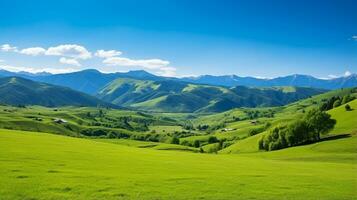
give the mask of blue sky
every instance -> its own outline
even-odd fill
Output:
[[[346,71],[357,72],[357,1],[353,0],[296,1],[272,0],[253,0],[247,1],[231,0],[176,0],[141,1],[137,0],[117,1],[81,1],[24,1],[0,1],[0,68],[16,71],[20,70],[37,72],[45,70],[56,73],[74,71],[89,68],[95,68],[105,72],[123,71],[143,69],[156,74],[168,76],[177,76],[211,74],[215,75],[232,74],[243,76],[272,77],[293,74],[309,74],[317,77],[342,76]]]

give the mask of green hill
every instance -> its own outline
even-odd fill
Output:
[[[13,105],[40,105],[50,107],[64,106],[68,105],[77,106],[97,106],[97,105],[113,107],[119,107],[108,103],[103,102],[103,101],[89,95],[64,87],[56,86],[44,83],[36,82],[22,78],[18,77],[9,77],[5,78],[0,78],[0,103],[4,104]]]
[[[191,84],[179,81],[165,80],[167,81],[160,81],[140,80],[124,78],[118,78],[107,85],[96,95],[101,99],[114,104],[142,110],[160,112],[198,112],[205,113],[220,112],[239,107],[281,106],[310,96],[326,92],[326,90],[308,88],[286,87],[256,88],[251,88],[240,86],[230,88],[215,86]]]
[[[336,134],[343,133],[350,133],[354,131],[356,131],[357,133],[357,99],[350,102],[346,104],[350,105],[351,109],[350,111],[346,111],[345,106],[346,105],[342,105],[327,112],[332,115],[332,117],[336,119],[338,123],[337,123],[332,132],[332,133]]]
[[[38,106],[28,106],[24,107],[10,106],[0,106],[0,128],[20,130],[43,132],[80,137],[109,138],[129,138],[132,136],[141,136],[143,137],[133,139],[152,141],[158,142],[158,138],[170,138],[166,135],[180,129],[169,131],[168,128],[179,125],[178,121],[166,117],[156,116],[134,111],[115,109],[91,107],[76,107],[72,106],[64,107],[50,108]],[[165,133],[151,133],[151,129],[155,130],[157,126],[165,127]],[[66,122],[56,122],[56,119],[64,120]]]
[[[334,128],[329,134],[330,135],[353,134],[357,133],[357,99],[347,103],[351,106],[352,110],[346,112],[345,105],[343,105],[328,111],[332,118],[336,120],[336,124]],[[238,141],[234,144],[225,149],[221,150],[221,153],[236,153],[255,152],[259,151],[258,148],[258,142],[261,137],[266,132],[264,132],[257,135]],[[290,119],[275,119],[280,122],[283,121],[287,121]],[[316,99],[320,98],[322,96],[317,96]],[[271,121],[274,123],[274,120]]]

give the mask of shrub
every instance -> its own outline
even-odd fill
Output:
[[[189,141],[185,140],[181,141],[183,142],[180,142],[181,145],[188,146],[192,146]]]
[[[111,131],[111,133],[110,131],[107,135],[107,137],[113,139],[111,138],[116,138],[116,134],[115,133]]]
[[[253,129],[249,130],[249,131],[248,135],[251,136],[253,136],[260,133],[261,132],[260,129]]]
[[[107,135],[107,132],[105,130],[101,129],[85,129],[80,132],[82,135],[91,136],[100,136]]]
[[[339,99],[335,101],[333,105],[334,109],[335,108],[341,105],[341,101]]]
[[[349,104],[346,104],[345,107],[346,112],[347,111],[351,111],[352,110]]]
[[[171,144],[179,144],[180,142],[179,138],[175,137],[172,137],[171,142]]]
[[[210,136],[208,139],[208,143],[210,144],[218,142],[218,139],[214,136]]]
[[[194,143],[194,147],[198,148],[199,146],[200,148],[200,141],[199,140],[195,140]]]

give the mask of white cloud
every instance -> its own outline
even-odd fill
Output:
[[[40,68],[28,67],[24,67],[5,65],[0,65],[0,69],[2,69],[13,72],[24,72],[37,73],[46,72],[54,74],[67,73],[78,71],[72,68]]]
[[[350,71],[346,71],[343,76],[347,77],[348,76],[352,75],[352,73]]]
[[[95,56],[102,58],[108,58],[118,56],[122,54],[122,52],[114,50],[107,50],[109,51],[101,50],[97,50],[95,54]]]
[[[76,59],[61,57],[59,60],[60,63],[65,64],[76,66],[81,66],[81,65]]]
[[[330,76],[329,74],[327,79],[332,79],[339,78],[337,77],[339,76],[335,75],[330,74]],[[323,77],[322,79],[324,79]]]
[[[7,52],[17,52],[17,50],[18,52],[17,47],[12,46],[8,44],[5,44],[1,45],[1,50]]]
[[[145,69],[150,70],[162,76],[175,76],[176,74],[176,68],[168,66],[170,63],[169,61],[158,59],[140,59],[136,60],[128,58],[122,57],[110,57],[103,60],[103,63],[108,65],[111,66],[117,66],[136,67],[140,67]]]
[[[47,50],[41,47],[29,47],[31,48],[26,48],[21,50],[20,53],[23,54],[27,55],[36,56],[44,54],[46,51]]]
[[[84,60],[92,58],[92,53],[82,46],[75,44],[63,44],[47,48],[39,47],[31,47],[18,50],[18,48],[7,44],[1,46],[1,51],[13,52],[26,55],[37,56],[43,55],[44,56],[60,56],[59,63],[75,66],[81,66],[79,60]],[[151,72],[164,76],[176,76],[176,68],[169,66],[170,62],[166,60],[158,59],[132,59],[124,57],[120,57],[122,52],[115,50],[105,50],[101,49],[96,51],[94,55],[105,60],[101,61],[108,66],[120,66],[127,67],[142,68]]]
[[[335,75],[331,74],[327,76],[329,77],[325,78],[320,78],[323,79],[334,79],[342,77],[347,77],[353,74],[354,73],[352,73],[349,71],[345,71],[344,74],[340,75]]]
[[[109,57],[111,58],[106,58],[103,62],[103,63],[114,66],[132,66],[141,67],[149,69],[158,69],[166,66],[169,65],[169,61],[162,60],[158,59],[137,60],[121,57]]]
[[[73,44],[67,44],[63,45],[59,45],[55,47],[51,47],[46,50],[45,55],[62,56],[67,57],[81,59],[86,60],[84,59],[88,59],[92,57],[91,53],[84,47],[79,45]]]
[[[5,62],[5,60],[0,59],[0,63]]]
[[[11,52],[15,52],[27,55],[37,56],[40,55],[57,56],[73,58],[78,59],[84,59],[82,60],[88,59],[92,57],[91,52],[90,52],[84,47],[79,45],[73,44],[65,44],[52,47],[50,47],[46,50],[45,48],[41,47],[31,47],[23,49],[19,51],[17,48],[12,46],[8,44],[5,44],[1,46],[1,50],[4,51]]]
[[[171,77],[175,76],[176,75],[176,71],[177,69],[173,67],[164,67],[159,69],[161,70],[158,72],[157,73],[162,76]]]

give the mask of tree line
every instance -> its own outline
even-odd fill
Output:
[[[329,114],[319,109],[313,109],[304,115],[302,119],[297,120],[284,125],[279,125],[273,128],[265,135],[263,135],[258,144],[260,150],[265,150],[269,151],[276,150],[308,143],[312,143],[320,140],[321,135],[325,134],[332,130],[335,124],[336,124],[336,120],[332,119]]]

